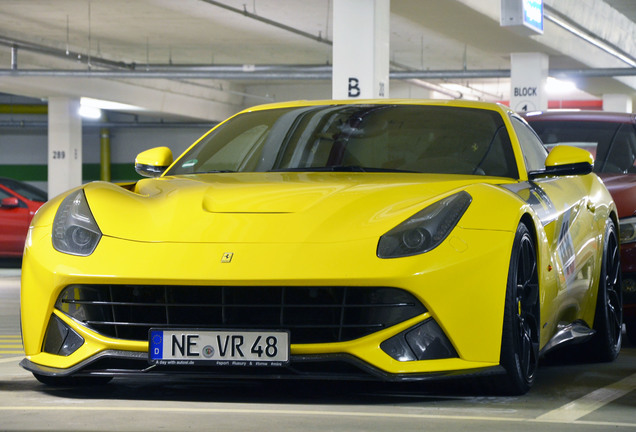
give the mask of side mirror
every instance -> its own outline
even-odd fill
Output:
[[[138,174],[145,177],[158,177],[173,163],[173,156],[171,150],[167,147],[156,147],[138,154],[135,160],[135,169]]]
[[[594,159],[591,153],[586,150],[572,146],[558,145],[551,150],[545,162],[545,169],[541,171],[537,171],[529,173],[531,178],[542,176],[584,175],[592,172],[594,163]]]
[[[10,208],[15,208],[19,207],[19,200],[15,197],[7,197],[9,198],[5,198],[0,201],[0,207],[5,208],[12,209]]]

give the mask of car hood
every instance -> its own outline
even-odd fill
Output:
[[[503,179],[471,176],[367,173],[235,173],[184,176],[142,180],[130,191],[105,182],[90,183],[85,188],[85,193],[94,218],[104,235],[138,241],[159,242],[336,242],[371,237],[376,238],[431,203],[448,194],[476,183],[502,183]]]
[[[636,174],[601,174],[600,176],[615,202],[618,210],[619,218],[629,217],[636,214]]]

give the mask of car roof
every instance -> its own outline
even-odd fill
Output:
[[[524,113],[521,115],[529,122],[540,120],[557,121],[597,121],[604,122],[627,123],[636,123],[636,117],[633,113],[598,111],[593,111],[557,110],[551,111],[540,111]]]
[[[15,185],[20,183],[19,181],[9,178],[4,177],[0,177],[0,184],[10,188]]]
[[[39,188],[31,185],[25,182],[5,177],[0,177],[0,186],[1,186],[26,199],[33,200],[33,197],[29,197],[29,195],[25,195],[24,191],[26,190],[31,191],[31,193],[41,194],[46,199],[47,193]],[[41,200],[36,199],[37,202]]]
[[[483,109],[499,111],[500,113],[513,112],[510,108],[500,103],[453,99],[408,99],[404,98],[388,99],[377,98],[375,99],[360,99],[332,100],[300,100],[272,103],[253,106],[241,112],[257,111],[271,109],[301,107],[318,106],[357,105],[417,105],[440,106],[458,107]]]

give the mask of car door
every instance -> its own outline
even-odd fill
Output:
[[[0,188],[0,202],[7,198],[16,198],[18,206],[6,206],[0,205],[0,256],[19,256],[23,253],[24,243],[32,215],[30,210],[25,202],[20,198],[8,192],[7,190]]]
[[[593,175],[540,176],[531,181],[531,188],[548,210],[542,217],[552,256],[551,266],[557,270],[556,275],[558,280],[556,298],[557,315],[570,322],[577,318],[586,304],[595,272],[596,258],[600,245],[599,233],[604,227],[598,227],[600,218],[595,217],[595,207],[589,196],[596,180]],[[524,154],[528,171],[539,171],[545,167],[545,150],[540,140],[531,128],[524,122],[514,116],[512,120]]]

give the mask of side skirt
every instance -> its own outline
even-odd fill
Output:
[[[571,323],[563,325],[559,325],[559,329],[557,332],[540,351],[540,356],[542,356],[558,347],[565,345],[576,344],[588,341],[596,332],[582,321],[575,321]]]

